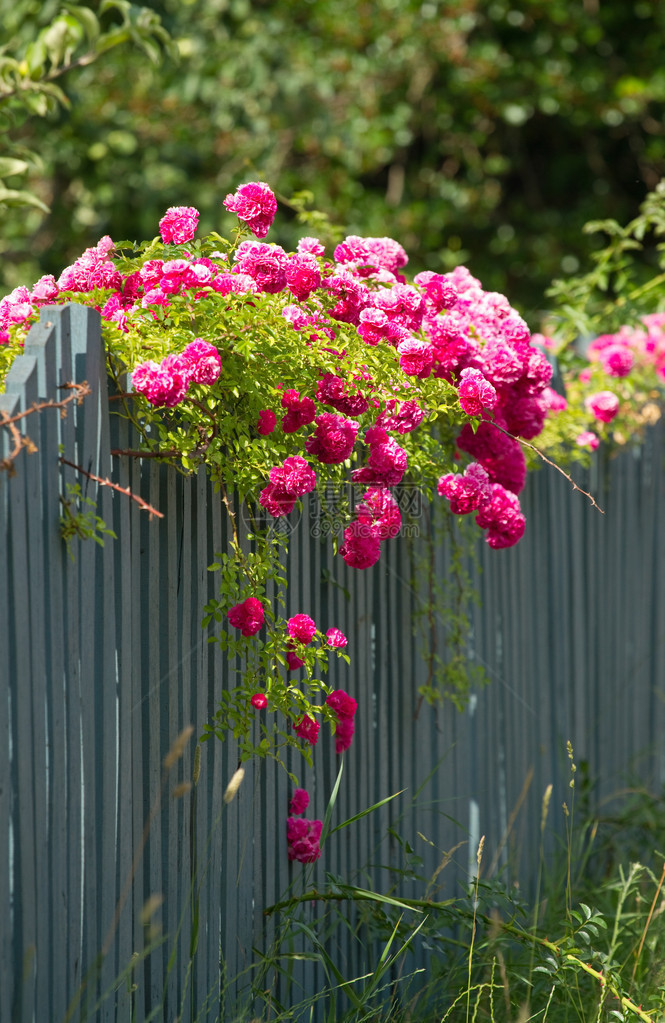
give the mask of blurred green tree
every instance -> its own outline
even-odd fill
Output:
[[[51,212],[8,213],[1,228],[6,286],[59,269],[106,231],[119,238],[151,237],[166,206],[191,203],[201,209],[203,230],[221,225],[223,196],[242,181],[263,177],[284,198],[301,189],[312,193],[313,203],[355,233],[396,236],[410,254],[412,268],[444,269],[464,260],[489,288],[505,291],[533,322],[550,278],[575,272],[594,242],[580,228],[590,218],[628,219],[665,171],[665,76],[661,56],[665,25],[665,5],[636,0],[613,4],[592,0],[201,0],[157,0],[151,6],[175,40],[181,61],[154,67],[138,50],[118,49],[63,81],[72,106],[55,110],[46,128],[33,118],[21,128],[21,143],[39,150],[44,167],[31,183]],[[294,216],[273,240],[291,245],[298,225]],[[17,0],[16,8],[48,7],[30,0]]]

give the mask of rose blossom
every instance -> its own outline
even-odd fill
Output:
[[[302,818],[290,816],[287,820],[287,832],[288,854],[289,860],[304,863],[315,862],[320,856],[320,839],[323,823],[319,820],[309,821]]]
[[[297,735],[305,740],[311,745],[315,745],[318,739],[318,735],[320,727],[320,723],[306,715],[293,727]]]
[[[576,444],[581,447],[589,447],[592,451],[597,449],[600,443],[599,438],[597,435],[590,431],[584,431],[576,437]]]
[[[298,816],[305,812],[309,803],[309,796],[306,790],[301,788],[296,788],[290,801],[289,806],[289,811],[291,815]]]
[[[474,462],[467,467],[463,475],[450,473],[441,476],[438,482],[438,493],[449,500],[451,511],[455,514],[468,514],[477,510],[490,493],[490,483],[488,474],[479,463]]]
[[[282,419],[282,428],[285,433],[292,433],[297,431],[301,426],[306,425],[313,421],[316,415],[316,407],[314,401],[308,397],[300,397],[299,392],[293,389],[288,389],[283,395],[281,401],[282,406],[287,410]]]
[[[198,338],[186,346],[182,354],[183,358],[190,363],[190,378],[194,383],[211,385],[217,381],[221,373],[221,358],[217,349],[213,344]]]
[[[585,400],[585,407],[593,414],[596,419],[605,423],[611,422],[617,414],[619,409],[619,400],[617,396],[609,391],[601,391],[589,396]]]
[[[261,410],[259,413],[259,419],[257,425],[257,430],[260,435],[268,435],[274,431],[276,424],[276,414],[271,410]]]
[[[159,227],[162,240],[165,244],[182,244],[191,240],[196,232],[199,216],[199,212],[195,207],[177,206],[169,208],[159,222]]]
[[[307,646],[310,643],[316,631],[316,625],[312,618],[305,614],[298,614],[287,620],[287,628],[291,637]]]
[[[264,609],[261,601],[254,597],[250,597],[242,602],[232,607],[227,613],[227,617],[231,625],[236,628],[240,629],[243,636],[251,636],[256,634],[261,628],[264,622]]]
[[[476,417],[481,415],[483,411],[492,409],[498,404],[498,396],[495,388],[485,377],[480,370],[472,368],[465,368],[461,370],[458,389],[459,393],[459,402],[464,412],[468,415]]]
[[[168,357],[160,365],[151,359],[136,366],[132,373],[132,383],[135,391],[143,395],[153,405],[171,408],[178,404],[184,397],[188,389],[189,381],[185,367],[178,363],[174,364],[173,357]]]
[[[251,698],[251,705],[256,709],[264,709],[267,705],[267,698],[265,694],[261,693],[255,693]]]
[[[348,642],[347,638],[338,628],[332,628],[326,631],[326,643],[332,648],[342,648],[346,646]]]
[[[238,187],[235,193],[227,195],[223,203],[227,210],[236,213],[239,219],[245,222],[254,235],[258,238],[265,237],[273,221],[277,208],[277,201],[271,189],[265,184],[258,182],[249,182]]]
[[[322,464],[337,464],[346,460],[352,453],[359,427],[357,423],[334,413],[321,413],[316,418],[316,427],[314,435],[309,438],[305,445],[306,451],[315,456]]]

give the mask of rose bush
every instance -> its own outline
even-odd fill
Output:
[[[338,556],[354,569],[364,571],[379,560],[383,544],[400,533],[401,518],[397,487],[418,485],[427,499],[445,500],[453,515],[472,515],[493,549],[518,543],[526,526],[519,500],[528,469],[519,438],[533,440],[556,405],[546,347],[533,344],[527,325],[504,296],[489,292],[462,266],[447,274],[428,271],[406,280],[407,254],[395,239],[348,237],[329,254],[317,238],[302,237],[294,254],[265,241],[277,209],[276,197],[264,182],[248,182],[226,197],[223,205],[239,219],[230,237],[196,237],[198,210],[189,206],[171,207],[160,220],[158,236],[139,246],[104,238],[55,278],[45,276],[31,289],[22,286],[0,301],[0,371],[6,372],[43,304],[75,301],[90,304],[101,311],[108,369],[121,412],[133,422],[144,454],[165,460],[185,474],[205,465],[228,511],[234,541],[213,566],[220,574],[220,595],[205,608],[204,625],[216,627],[216,638],[230,658],[241,657],[244,667],[240,685],[221,694],[219,710],[207,729],[222,738],[231,730],[239,743],[241,759],[255,753],[278,756],[281,744],[297,745],[308,759],[322,720],[330,722],[338,753],[351,745],[356,702],[338,689],[332,694],[324,680],[330,655],[348,659],[346,639],[333,622],[316,623],[303,609],[282,618],[289,601],[281,565],[288,537],[271,526],[289,516],[305,495],[315,493],[324,506],[330,487],[354,489],[355,505],[335,542]],[[242,503],[253,526],[243,539],[235,502]],[[606,364],[623,368],[622,359],[614,355]]]

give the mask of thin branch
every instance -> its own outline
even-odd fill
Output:
[[[150,519],[154,516],[161,518],[165,516],[160,512],[138,495],[134,494],[129,488],[124,488],[108,479],[99,476],[90,472],[61,456],[59,460],[61,464],[67,465],[74,469],[83,475],[101,485],[110,487],[118,492],[128,496],[138,504],[142,510],[148,511]]]
[[[605,511],[599,506],[592,495],[584,490],[573,480],[571,476],[556,463],[551,460],[538,448],[527,440],[516,436],[500,426],[496,422],[486,421],[508,437],[519,442],[523,446],[527,447],[531,450],[548,465],[552,467],[568,480],[574,490],[580,493],[588,499],[592,505],[603,515]]]
[[[12,476],[15,472],[15,468],[13,464],[21,449],[25,448],[28,453],[35,453],[38,449],[29,436],[21,434],[16,424],[25,417],[48,408],[57,408],[61,410],[61,418],[66,417],[66,406],[73,401],[80,405],[85,397],[92,392],[85,380],[81,384],[70,382],[61,385],[62,389],[68,389],[74,392],[67,397],[59,401],[53,399],[33,404],[30,408],[13,416],[9,415],[6,411],[0,410],[0,426],[5,426],[9,431],[14,445],[8,456],[0,461],[0,471],[5,470]]]

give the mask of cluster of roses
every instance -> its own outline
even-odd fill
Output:
[[[288,854],[290,859],[305,863],[314,862],[320,855],[321,821],[310,821],[298,818],[308,806],[309,798],[305,790],[297,789],[291,802],[287,828]],[[357,701],[343,690],[335,690],[327,695],[325,702],[335,720],[335,750],[339,755],[350,747],[354,733]],[[288,670],[296,670],[306,663],[300,655],[305,647],[311,644],[317,632],[316,623],[307,614],[297,614],[287,620],[284,647]],[[263,603],[255,597],[249,597],[227,611],[228,622],[244,636],[255,636],[264,625],[265,615]],[[305,714],[293,725],[296,735],[311,745],[316,745],[321,725],[309,714]],[[325,635],[326,645],[332,649],[343,649],[348,643],[346,636],[338,628],[329,628]],[[267,693],[257,692],[252,695],[250,702],[257,711],[267,708],[269,700]]]
[[[288,636],[285,640],[285,657],[289,671],[295,671],[304,666],[303,648],[311,644],[317,632],[316,622],[307,614],[298,614],[288,619],[286,624]],[[341,753],[350,746],[353,736],[353,719],[357,706],[356,701],[340,690],[336,694],[329,695],[326,702],[336,716],[336,752]],[[264,626],[265,614],[263,602],[255,597],[250,597],[226,611],[229,623],[246,637],[256,635]],[[304,716],[295,726],[295,733],[312,745],[317,743],[320,724],[309,716]],[[329,628],[325,634],[326,646],[331,649],[343,649],[348,643],[346,636],[337,628]],[[255,693],[250,700],[255,709],[263,709],[268,705],[266,693]]]
[[[287,820],[287,838],[289,859],[304,863],[314,862],[320,855],[320,841],[322,822],[318,820],[299,819],[309,804],[309,794],[303,789],[296,789],[289,806],[290,815]],[[343,752],[350,745],[354,730],[354,718],[358,703],[343,690],[335,690],[327,696],[326,703],[333,711],[337,717],[336,742],[336,753]],[[314,743],[318,734],[318,725],[310,718],[305,717],[296,732]],[[312,724],[316,726],[313,739],[310,737]]]
[[[599,335],[588,344],[585,353],[586,365],[574,374],[567,374],[565,382],[580,410],[584,409],[590,419],[590,428],[582,430],[574,439],[578,445],[594,451],[599,445],[603,426],[613,422],[622,410],[643,422],[654,422],[660,417],[660,409],[651,399],[654,393],[654,385],[660,389],[665,378],[665,313],[652,313],[641,317],[639,327],[624,325],[616,333]],[[624,383],[637,372],[647,373],[646,402],[640,402],[633,389],[625,390]],[[557,344],[552,338],[538,334],[532,336],[532,341],[543,349],[557,353]],[[556,395],[556,411],[565,409],[569,406],[564,396]]]
[[[508,546],[518,541],[525,527],[517,496],[525,483],[526,465],[517,436],[530,440],[540,432],[547,412],[556,410],[558,397],[548,386],[552,370],[546,356],[531,344],[528,328],[502,295],[487,293],[464,267],[447,274],[424,271],[409,286],[400,272],[409,259],[394,239],[350,236],[335,248],[332,262],[326,262],[324,248],[316,238],[302,238],[291,256],[279,246],[258,240],[239,243],[231,266],[224,256],[148,260],[138,269],[123,277],[109,257],[114,243],[107,237],[64,271],[59,280],[43,278],[32,292],[13,293],[0,304],[0,328],[31,318],[40,302],[55,300],[62,291],[82,293],[101,288],[111,292],[100,311],[123,331],[130,321],[156,315],[156,306],[167,306],[174,295],[186,293],[193,302],[200,296],[262,293],[287,295],[282,316],[306,341],[320,337],[332,345],[342,328],[355,330],[367,346],[390,346],[402,373],[413,380],[441,377],[458,389],[460,409],[480,423],[463,425],[456,444],[487,474],[488,484],[477,489],[474,509],[492,547]],[[416,430],[427,412],[416,400],[398,402],[372,389],[372,380],[362,372],[351,382],[334,373],[322,372],[315,396],[289,389],[281,395],[281,431],[291,433],[307,430],[302,451],[271,469],[259,501],[273,517],[287,515],[300,497],[314,489],[317,474],[305,455],[322,465],[342,464],[352,457],[361,438],[366,462],[352,471],[353,482],[367,485],[339,550],[352,567],[367,568],[379,559],[382,541],[399,532],[400,512],[390,490],[403,481],[408,455],[393,436]],[[181,353],[167,355],[160,364],[150,360],[133,368],[133,387],[155,406],[173,408],[186,397],[190,384],[215,384],[221,372],[220,354],[212,343],[197,338]],[[251,181],[227,196],[224,203],[259,240],[267,235],[278,205],[267,185]],[[159,223],[162,243],[184,245],[195,236],[199,213],[194,207],[171,207]],[[266,436],[277,428],[277,409],[265,408],[256,423],[257,434]],[[452,485],[445,475],[438,486],[444,497]],[[371,422],[361,431],[360,418],[370,412]],[[453,510],[469,503],[452,501]]]

